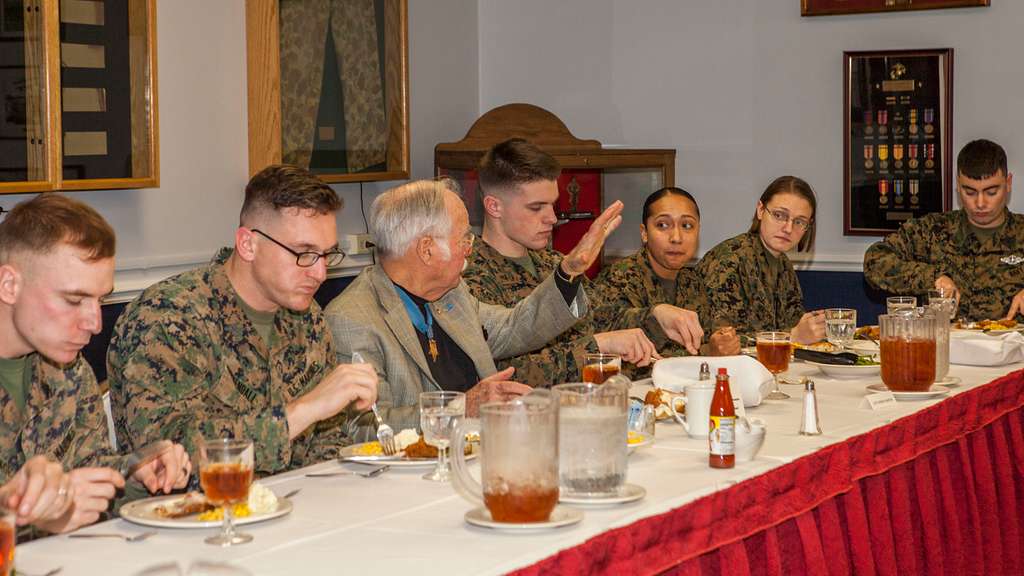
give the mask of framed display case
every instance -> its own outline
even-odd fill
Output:
[[[844,183],[844,235],[883,235],[896,230],[904,221],[930,213],[947,211],[951,207],[953,166],[951,162],[953,49],[844,52]]]
[[[0,94],[3,108],[0,118],[0,194],[38,191],[154,187],[159,185],[157,100],[155,38],[155,0],[0,0]]]
[[[286,163],[306,167],[327,182],[347,182],[406,179],[409,175],[408,75],[407,54],[407,0],[246,0],[249,126],[249,166],[251,175],[271,164]]]
[[[495,144],[514,137],[524,138],[556,158],[563,169],[558,181],[559,193],[556,209],[560,222],[554,232],[552,242],[555,249],[566,253],[572,249],[604,207],[602,175],[605,171],[626,170],[651,170],[659,173],[661,186],[674,186],[676,150],[672,149],[657,149],[602,146],[599,141],[576,138],[556,115],[542,108],[530,104],[516,103],[494,108],[476,120],[463,139],[457,142],[436,144],[435,149],[435,172],[437,176],[448,176],[459,182],[472,225],[480,226],[483,220],[481,196],[477,184],[477,167],[484,154]],[[600,261],[587,273],[593,276],[600,268]]]
[[[884,12],[946,8],[989,6],[991,0],[801,0],[801,16],[808,16]]]

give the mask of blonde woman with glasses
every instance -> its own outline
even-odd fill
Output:
[[[714,322],[732,324],[741,336],[752,337],[759,331],[789,331],[793,342],[807,344],[824,339],[825,322],[823,311],[805,312],[802,292],[794,269],[786,254],[795,248],[800,251],[810,251],[815,233],[816,196],[808,183],[796,176],[783,176],[774,180],[761,195],[749,230],[714,247],[699,261],[698,270],[706,285]]]

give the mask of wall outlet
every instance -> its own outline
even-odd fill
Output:
[[[369,253],[371,249],[367,245],[371,240],[370,234],[350,234],[339,237],[339,247],[348,255],[364,254]]]

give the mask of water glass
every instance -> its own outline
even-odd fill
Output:
[[[826,335],[826,339],[832,344],[840,349],[840,351],[844,350],[852,344],[857,324],[857,313],[855,309],[837,308],[825,309]]]
[[[558,420],[560,485],[564,494],[587,497],[601,497],[615,494],[625,481],[627,464],[628,384],[614,379],[602,385],[587,383],[568,383],[554,386],[552,390],[557,394],[559,415]]]
[[[223,510],[223,521],[221,534],[204,539],[207,544],[225,547],[252,542],[252,535],[235,532],[233,522],[233,509],[234,505],[246,502],[253,478],[254,466],[254,447],[251,441],[243,439],[204,439],[199,442],[200,482],[207,499],[212,504],[221,506]]]
[[[465,416],[465,394],[461,392],[449,391],[431,391],[421,393],[419,398],[420,418],[420,424],[425,442],[438,448],[438,458],[437,465],[433,471],[424,475],[424,479],[439,482],[449,482],[451,470],[448,459],[448,451],[453,433],[458,428],[460,420]]]
[[[892,315],[897,313],[902,310],[910,309],[912,310],[916,308],[917,304],[917,299],[913,296],[893,296],[887,298],[887,314]]]
[[[773,374],[774,385],[772,391],[764,397],[770,400],[782,400],[790,398],[789,394],[782,392],[779,386],[779,374],[788,370],[791,353],[790,336],[789,332],[761,332],[756,334],[757,359]]]
[[[596,384],[601,384],[610,377],[618,374],[621,370],[622,361],[620,356],[616,354],[602,353],[587,353],[585,356],[585,361],[581,371],[581,381]]]

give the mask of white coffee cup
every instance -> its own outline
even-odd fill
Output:
[[[684,428],[691,437],[706,437],[709,433],[709,423],[710,409],[715,390],[714,384],[707,382],[701,382],[686,386],[685,413],[680,413],[676,407],[677,401],[681,399],[677,397],[672,400],[672,411],[675,418]]]

